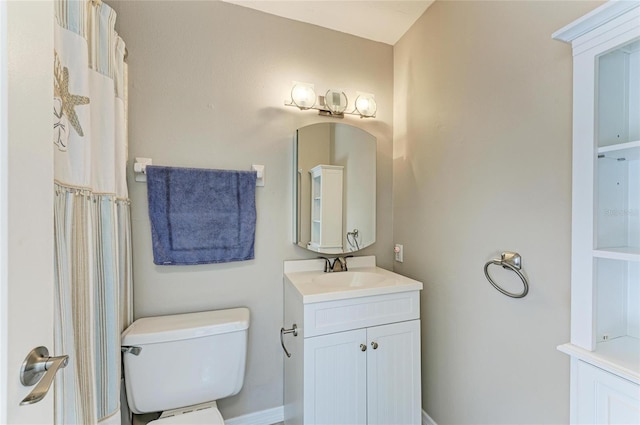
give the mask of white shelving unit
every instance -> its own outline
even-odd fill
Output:
[[[308,248],[315,251],[325,253],[343,253],[343,233],[342,229],[343,217],[343,177],[344,167],[331,165],[317,165],[309,171],[311,178],[311,189],[312,193],[311,200],[311,236]]]
[[[627,1],[610,1],[554,34],[552,38],[572,43],[574,59],[574,78],[572,234],[571,341],[557,348],[571,356],[571,423],[640,423],[640,0]]]

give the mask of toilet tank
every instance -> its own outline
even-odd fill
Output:
[[[138,356],[129,351],[123,354],[125,382],[129,407],[136,414],[165,411],[216,400],[237,394],[242,387],[244,378],[249,320],[250,315],[247,307],[223,310],[143,318],[137,320],[122,333],[122,347],[140,347]]]

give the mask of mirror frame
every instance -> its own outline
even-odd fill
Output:
[[[297,129],[294,138],[293,163],[293,243],[300,247],[320,254],[339,255],[357,252],[375,243],[376,239],[377,213],[376,194],[377,168],[377,139],[374,135],[359,127],[342,123],[322,122],[308,125]],[[335,245],[325,248],[312,248],[311,237],[311,198],[310,191],[313,187],[311,175],[309,187],[305,192],[309,193],[303,200],[301,179],[312,171],[299,169],[300,159],[300,131],[315,126],[328,126],[328,132],[335,134],[335,130],[344,127],[347,131],[363,133],[359,143],[369,145],[361,155],[353,155],[353,136],[340,142],[327,140],[327,144],[333,146],[332,153],[324,154],[328,158],[334,155],[341,155],[340,159],[320,162],[328,162],[327,166],[344,165],[344,193],[342,197],[343,210],[341,220],[342,225],[339,235],[341,242],[339,250]],[[352,231],[348,231],[349,221],[353,222],[354,211],[368,209],[368,213],[356,221],[368,223],[364,232],[366,239],[356,225]],[[371,171],[364,176],[355,175],[353,170],[367,170]],[[309,226],[309,234],[306,238],[301,229],[303,225]],[[369,206],[346,209],[355,202]],[[367,163],[352,165],[360,157]],[[366,184],[370,184],[370,190],[363,192],[362,187]],[[314,168],[337,168],[335,167],[322,167],[314,161]],[[308,211],[309,219],[303,219],[302,213]],[[302,207],[302,202],[308,202],[309,209]],[[358,196],[364,193],[368,195]]]

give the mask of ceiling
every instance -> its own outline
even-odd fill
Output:
[[[389,1],[381,0],[275,0],[222,0],[227,2],[287,18],[320,26],[391,45],[395,44],[432,3],[435,0],[393,0]]]

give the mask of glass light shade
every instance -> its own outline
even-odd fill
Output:
[[[333,114],[342,114],[346,110],[348,102],[346,95],[343,91],[335,90],[328,90],[325,95],[325,105],[329,110]]]
[[[377,109],[377,105],[374,98],[373,94],[360,93],[356,99],[355,103],[355,107],[358,113],[363,117],[371,117],[375,116]]]
[[[309,84],[301,83],[297,83],[292,87],[291,96],[292,102],[301,109],[307,109],[311,108],[315,105],[316,99],[316,94],[313,85]]]

